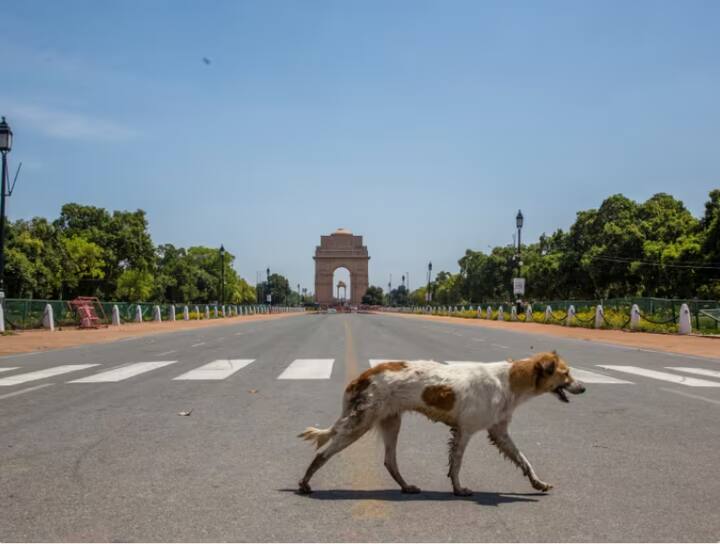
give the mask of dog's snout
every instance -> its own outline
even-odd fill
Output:
[[[568,392],[572,393],[573,394],[580,394],[584,393],[586,389],[583,383],[576,380],[574,381],[573,381],[571,385],[566,388]]]

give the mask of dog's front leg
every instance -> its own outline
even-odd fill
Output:
[[[491,427],[488,431],[488,435],[490,440],[500,451],[505,456],[509,459],[522,470],[524,475],[528,478],[535,489],[542,491],[547,491],[553,488],[551,484],[544,482],[538,478],[532,466],[522,452],[517,448],[508,432],[508,423],[504,422]]]
[[[472,491],[461,486],[459,480],[459,472],[461,467],[463,455],[471,434],[466,432],[463,432],[461,428],[453,427],[451,430],[451,437],[449,443],[449,471],[448,476],[451,478],[454,494],[460,496],[467,496],[472,495]]]

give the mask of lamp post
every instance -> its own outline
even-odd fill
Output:
[[[523,214],[519,209],[516,218],[516,224],[518,232],[517,242],[517,246],[518,256],[520,256],[521,240],[521,231],[523,226],[524,220]]]
[[[517,266],[517,273],[516,277],[519,281],[514,282],[513,291],[513,295],[524,295],[524,282],[521,277],[521,269],[522,265],[521,254],[521,232],[524,222],[524,218],[520,209],[516,216],[517,238],[516,258]]]
[[[0,210],[0,303],[2,303],[4,298],[4,272],[5,258],[4,247],[5,225],[5,199],[7,195],[7,153],[12,149],[12,142],[13,134],[3,115],[0,124],[0,153],[2,154],[1,177]]]
[[[267,289],[266,298],[266,302],[271,305],[272,299],[271,289],[270,278],[270,271],[269,266],[266,270],[267,281],[266,282]]]
[[[426,295],[426,301],[428,304],[430,303],[432,298],[431,295],[431,278],[432,268],[432,264],[431,260],[428,264],[427,282]]]
[[[221,305],[224,307],[225,300],[224,295],[224,266],[225,250],[224,245],[221,244],[219,252],[220,253],[221,263]]]
[[[299,305],[303,304],[302,303],[302,301],[301,288],[300,283],[298,283],[297,286],[298,295],[299,299]]]

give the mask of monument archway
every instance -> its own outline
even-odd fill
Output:
[[[350,291],[349,302],[353,305],[359,305],[369,285],[368,274],[369,255],[366,247],[362,242],[362,236],[353,235],[350,231],[341,228],[329,235],[321,235],[321,243],[316,248],[314,259],[315,263],[315,292],[316,302],[322,305],[330,305],[334,303],[333,275],[336,269],[342,267],[346,268],[350,274]]]

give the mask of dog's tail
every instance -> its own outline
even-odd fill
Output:
[[[308,427],[303,432],[298,435],[298,437],[308,441],[316,441],[316,449],[318,449],[330,440],[336,433],[333,427],[325,429],[319,429],[312,427]]]

